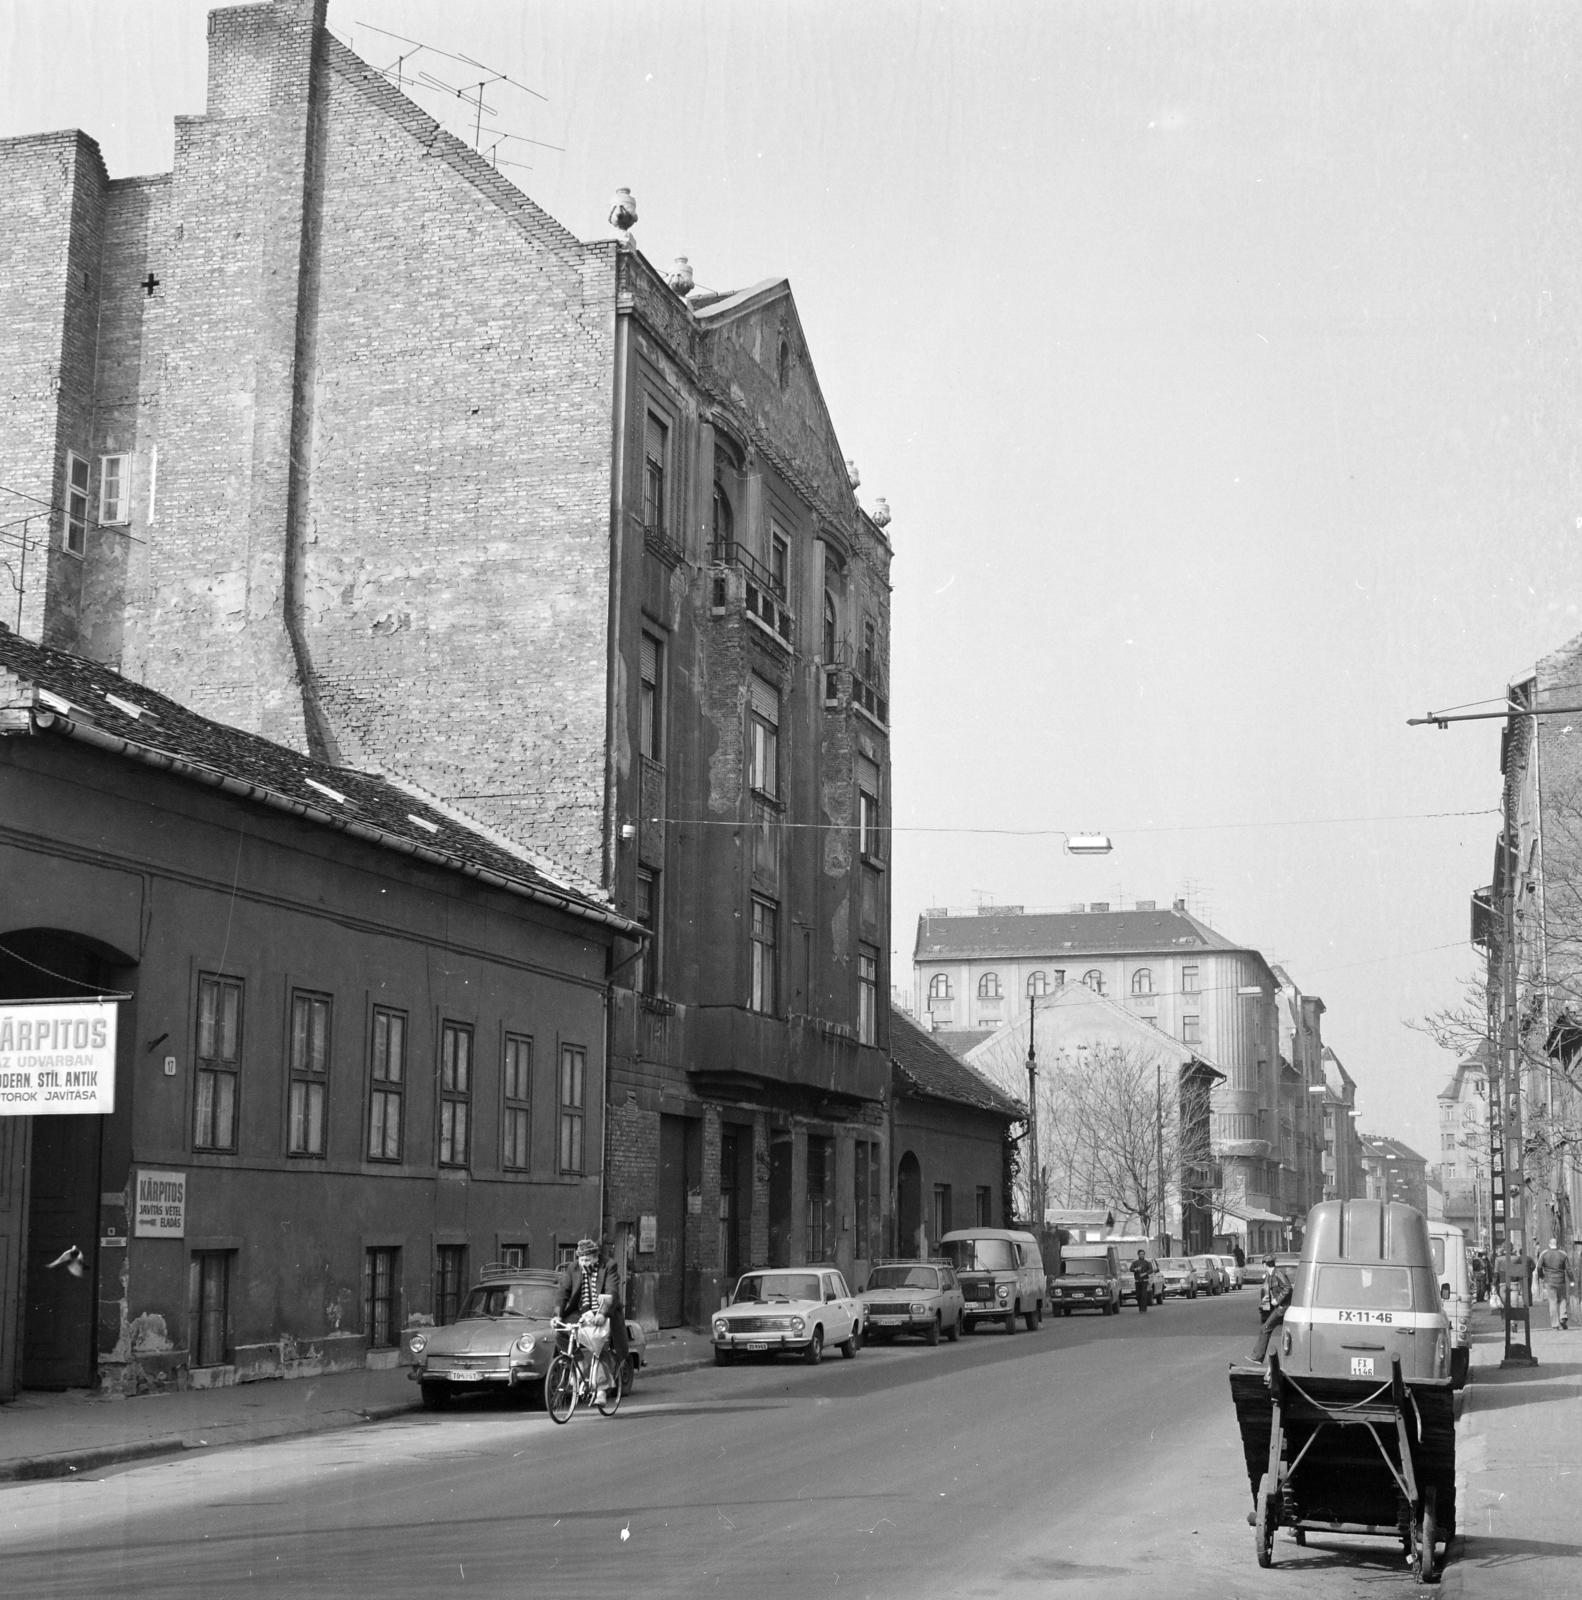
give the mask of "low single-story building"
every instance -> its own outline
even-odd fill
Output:
[[[894,1249],[897,1257],[926,1257],[936,1252],[940,1238],[954,1229],[971,1226],[1012,1227],[1010,1196],[1010,1125],[1026,1118],[1026,1107],[939,1044],[898,1009],[891,1010],[892,1075],[890,1149],[892,1158]]]
[[[447,1318],[486,1260],[552,1265],[601,1222],[608,973],[641,930],[438,800],[389,777],[348,771],[209,720],[95,663],[0,631],[0,1082],[0,1392],[96,1385],[126,1393],[393,1363],[407,1321]]]

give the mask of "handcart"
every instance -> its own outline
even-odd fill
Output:
[[[1275,1528],[1292,1528],[1300,1545],[1309,1531],[1400,1538],[1419,1584],[1433,1581],[1437,1547],[1454,1538],[1456,1516],[1453,1393],[1451,1379],[1403,1379],[1400,1357],[1392,1353],[1387,1381],[1286,1374],[1276,1351],[1267,1366],[1232,1366],[1229,1377],[1255,1504],[1250,1516],[1259,1566],[1272,1566]]]

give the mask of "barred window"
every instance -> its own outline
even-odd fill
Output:
[[[193,1148],[224,1151],[236,1149],[236,1120],[240,1058],[243,990],[240,980],[200,974],[199,984]]]
[[[464,1167],[468,1163],[469,1149],[471,1093],[472,1028],[468,1025],[447,1021],[442,1024],[440,1072],[440,1121],[439,1164]]]
[[[404,1012],[382,1007],[374,1007],[371,1052],[371,1084],[367,1154],[370,1160],[399,1162],[402,1158],[404,1112],[406,1016]]]
[[[528,1037],[508,1034],[505,1040],[504,1081],[503,1164],[506,1169],[524,1171],[530,1167],[531,1130],[532,1040]]]

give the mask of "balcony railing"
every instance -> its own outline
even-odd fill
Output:
[[[739,540],[717,540],[711,551],[711,563],[717,567],[734,566],[742,572],[744,581],[744,602],[746,611],[790,647],[794,639],[794,617],[788,605],[785,580],[773,573]],[[722,576],[715,579],[714,604],[722,609],[725,599],[724,581]]]
[[[854,664],[848,646],[840,645],[834,660],[824,662],[825,700],[826,708],[834,709],[840,706],[848,685],[850,702],[882,727],[888,727],[888,702],[885,684],[877,662],[865,652],[859,652]]]

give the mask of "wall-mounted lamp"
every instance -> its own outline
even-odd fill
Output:
[[[620,838],[622,842],[631,842],[637,836],[637,827],[633,822],[622,823],[620,830]]]

